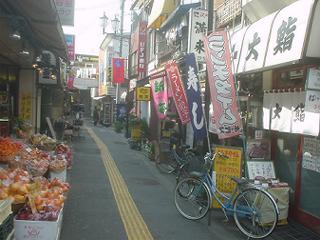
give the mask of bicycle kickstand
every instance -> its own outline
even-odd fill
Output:
[[[229,219],[224,208],[222,208],[222,210],[224,214],[225,218],[224,222],[229,222]]]

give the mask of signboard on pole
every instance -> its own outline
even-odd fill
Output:
[[[238,112],[236,93],[234,80],[231,68],[231,59],[227,35],[225,31],[211,33],[208,37],[204,38],[207,66],[209,84],[212,104],[213,104],[216,129],[219,139],[228,138],[239,135],[242,131],[242,125],[239,110]]]
[[[205,54],[203,38],[207,34],[208,16],[208,12],[207,10],[197,9],[191,9],[190,12],[189,17],[190,15],[189,22],[189,33],[188,48],[188,52],[190,53],[194,53],[196,58],[197,63],[198,62],[205,62]]]
[[[63,25],[74,26],[74,15],[75,1],[73,0],[55,0],[55,3],[60,20],[62,26]]]
[[[151,94],[150,87],[137,87],[136,90],[136,100],[139,101],[150,101],[151,97]]]
[[[146,38],[147,26],[147,22],[144,21],[139,23],[139,37],[138,56],[138,80],[142,79],[145,77],[146,71],[146,44],[147,36]]]
[[[73,35],[65,34],[65,39],[67,47],[68,60],[69,59],[71,61],[75,61],[75,35]]]
[[[184,89],[179,72],[179,70],[176,63],[172,61],[166,64],[166,71],[170,85],[173,95],[173,97],[177,110],[181,123],[184,124],[190,122],[189,106],[188,105],[187,98],[185,94]]]

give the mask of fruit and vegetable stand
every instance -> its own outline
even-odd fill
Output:
[[[57,142],[46,135],[36,134],[27,139],[0,138],[0,239],[10,239],[14,235],[15,240],[29,239],[48,240],[55,240],[59,238],[62,220],[64,203],[66,199],[70,186],[66,181],[67,169],[71,169],[72,159],[72,152],[69,146],[65,144]]]

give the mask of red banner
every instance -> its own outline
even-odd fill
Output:
[[[120,58],[112,58],[112,62],[113,78],[113,83],[120,83],[118,84],[124,83],[124,59]]]
[[[166,71],[169,81],[176,107],[182,124],[186,124],[186,123],[190,122],[190,116],[188,104],[186,96],[177,65],[175,62],[171,61],[166,66]]]
[[[237,105],[234,80],[231,67],[231,57],[229,48],[227,34],[223,31],[212,33],[204,39],[206,57],[209,86],[210,86],[211,100],[214,111],[213,115],[215,122],[216,132],[220,139],[228,138],[239,135],[242,130],[242,125],[240,116]]]
[[[67,82],[67,88],[69,89],[73,89],[74,87],[74,81],[75,77],[73,76],[69,76]]]

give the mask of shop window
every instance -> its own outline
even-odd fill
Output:
[[[274,83],[273,84],[274,88],[287,88],[285,89],[292,88],[304,88],[305,84],[305,76],[306,72],[304,68],[292,68],[294,69],[281,70],[275,71]]]

